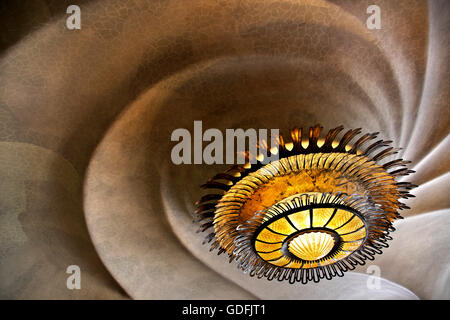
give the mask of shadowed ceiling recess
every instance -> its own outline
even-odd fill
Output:
[[[387,160],[400,150],[390,146],[391,141],[376,140],[378,133],[361,134],[361,129],[350,129],[338,140],[337,135],[343,130],[342,126],[329,130],[325,138],[321,138],[322,127],[317,125],[306,130],[295,128],[290,131],[291,141],[286,143],[283,136],[279,136],[278,160],[264,164],[262,158],[255,164],[235,165],[225,172],[213,177],[201,187],[211,191],[198,201],[195,213],[201,225],[200,231],[210,231],[204,241],[211,244],[211,250],[218,249],[218,254],[227,253],[231,261],[236,260],[239,268],[250,275],[268,279],[287,280],[291,283],[300,282],[305,284],[309,281],[317,282],[324,278],[331,279],[335,276],[343,276],[345,272],[365,263],[388,247],[389,233],[395,230],[392,225],[395,219],[402,218],[397,211],[409,208],[398,200],[411,197],[410,190],[416,186],[408,182],[397,182],[398,177],[414,172],[406,167],[409,162],[401,159]],[[258,145],[259,151],[266,146]],[[264,150],[270,156],[270,150]]]

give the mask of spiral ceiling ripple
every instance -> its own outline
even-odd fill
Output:
[[[374,1],[326,0],[230,0],[154,1],[81,1],[82,30],[66,30],[64,9],[5,50],[0,59],[0,295],[5,298],[244,299],[450,299],[450,273],[450,137],[450,3],[445,0],[379,0],[383,23],[380,30],[366,29],[367,8]],[[204,128],[278,128],[309,127],[319,123],[325,127],[364,128],[364,132],[380,132],[379,137],[403,148],[396,156],[412,161],[409,167],[417,172],[406,180],[420,186],[412,191],[416,197],[404,201],[412,209],[401,212],[405,219],[394,222],[393,239],[380,256],[340,278],[308,284],[258,280],[242,273],[225,257],[209,251],[192,220],[196,202],[203,193],[198,187],[212,176],[227,169],[226,165],[175,165],[170,161],[171,133],[178,128],[193,130],[193,121],[202,119]],[[292,242],[292,252],[304,257],[321,255],[334,244],[329,237],[312,233]],[[66,289],[68,265],[79,265],[83,276],[83,290]],[[375,290],[367,286],[372,270],[380,270],[380,287]],[[321,246],[307,249],[308,238],[321,236]]]

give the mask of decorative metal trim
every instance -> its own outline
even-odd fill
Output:
[[[382,254],[381,250],[388,247],[387,241],[393,240],[389,233],[395,230],[392,226],[392,222],[401,217],[397,211],[410,208],[398,200],[414,197],[410,192],[417,185],[407,182],[397,182],[398,177],[407,175],[414,172],[406,167],[411,162],[398,159],[381,164],[386,157],[398,153],[399,149],[390,148],[391,141],[379,140],[369,145],[377,137],[378,133],[360,135],[361,129],[348,130],[338,141],[336,136],[343,130],[342,126],[329,130],[321,146],[317,145],[323,127],[316,125],[307,131],[300,128],[294,128],[290,132],[292,148],[288,147],[289,142],[285,142],[283,136],[279,137],[279,146],[278,151],[280,160],[293,156],[320,153],[322,157],[334,153],[344,154],[340,159],[334,158],[329,160],[332,166],[355,176],[368,191],[364,198],[358,195],[332,194],[341,201],[346,201],[349,207],[362,216],[369,227],[370,236],[364,241],[362,246],[345,258],[329,265],[308,269],[301,268],[297,269],[283,268],[269,264],[256,255],[251,245],[251,240],[256,230],[262,223],[267,214],[267,210],[254,213],[253,217],[241,224],[237,218],[220,211],[220,205],[224,195],[251,174],[264,167],[264,163],[258,160],[256,164],[235,165],[223,173],[216,174],[201,187],[215,192],[203,196],[196,204],[195,221],[200,223],[199,233],[211,229],[215,229],[207,235],[203,243],[212,243],[210,250],[218,249],[218,254],[227,252],[231,261],[237,260],[239,268],[253,276],[260,278],[287,280],[291,283],[298,281],[304,283],[311,281],[317,282],[322,278],[330,279],[335,276],[343,276],[345,271],[352,270],[358,265],[363,265],[368,260],[373,260],[375,254]],[[375,178],[361,169],[370,162],[375,163],[385,174],[386,178]],[[225,219],[231,224],[228,228],[216,229],[218,224]],[[266,143],[258,145],[258,150],[270,155]],[[382,187],[391,187],[393,178],[395,182],[393,186],[396,190],[384,191]],[[306,147],[302,145],[302,134],[307,133]],[[396,204],[388,212],[381,207],[391,204]],[[247,161],[255,155],[246,154]],[[315,154],[311,158],[311,163],[317,160]],[[357,155],[351,162],[349,155]],[[354,144],[349,143],[359,136]],[[371,190],[380,190],[372,195]],[[234,203],[226,203],[232,207]],[[331,204],[323,198],[326,203]]]

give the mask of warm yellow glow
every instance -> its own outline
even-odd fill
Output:
[[[254,165],[234,166],[223,174],[215,176],[202,187],[223,190],[223,194],[210,194],[202,198],[196,211],[203,220],[208,220],[201,228],[207,229],[214,227],[214,232],[208,235],[206,241],[214,240],[211,246],[229,254],[231,259],[239,260],[239,267],[250,274],[283,280],[308,282],[312,276],[329,278],[372,256],[381,250],[365,250],[364,246],[377,245],[383,247],[392,222],[399,217],[398,209],[408,208],[398,200],[402,197],[410,197],[408,192],[414,185],[396,181],[396,177],[409,173],[403,160],[393,160],[380,165],[379,161],[398,152],[383,141],[367,143],[376,138],[377,133],[364,135],[355,140],[362,129],[348,130],[340,139],[336,139],[343,127],[338,127],[329,131],[325,138],[321,138],[321,127],[317,125],[307,130],[295,128],[290,131],[291,141],[287,141],[280,135],[278,148],[271,148],[272,154],[280,154],[280,159],[264,164],[262,155],[257,156],[246,153],[250,162],[256,158],[261,162]],[[292,269],[317,269],[316,274],[310,270],[298,272]],[[264,151],[268,146],[264,141],[259,148]],[[334,264],[341,270],[325,267]],[[382,152],[374,150],[384,148]]]
[[[214,227],[216,232],[224,228],[231,230],[253,217],[256,212],[266,211],[262,222],[272,220],[270,224],[256,235],[255,244],[257,253],[262,259],[271,264],[287,268],[298,268],[300,262],[301,268],[313,268],[316,262],[323,266],[330,264],[349,255],[362,245],[367,234],[363,221],[350,210],[335,207],[331,204],[333,198],[322,199],[322,195],[332,193],[338,194],[357,195],[364,194],[365,190],[362,184],[358,180],[347,173],[357,169],[358,174],[369,180],[382,179],[384,183],[374,187],[380,193],[384,193],[392,188],[394,181],[393,177],[389,176],[382,167],[366,157],[344,153],[315,153],[290,156],[270,163],[247,175],[229,189],[216,206]],[[308,261],[300,258],[296,263],[291,257],[286,260],[281,247],[293,233],[306,231],[312,228],[324,228],[336,233],[340,240],[339,248],[336,246],[336,251],[319,261]],[[331,203],[323,207],[307,208],[300,208],[285,217],[274,218],[280,212],[278,206],[288,212],[287,206],[292,206],[291,202],[300,195],[314,197],[316,203]],[[383,209],[387,212],[396,210],[396,203],[389,206],[382,204]],[[224,236],[219,240],[223,245],[228,237]],[[227,250],[232,253],[233,245]]]
[[[365,189],[354,179],[350,179],[339,170],[344,162],[348,171],[358,167],[359,172],[371,178],[377,178],[394,183],[393,178],[386,175],[384,170],[366,157],[343,153],[332,153],[326,154],[319,153],[315,154],[298,155],[285,158],[273,162],[246,176],[229,190],[222,200],[237,214],[240,224],[252,217],[255,212],[266,209],[289,196],[313,191],[318,192],[340,192],[348,194],[363,194]],[[384,192],[392,186],[384,184],[376,187]],[[383,210],[396,210],[387,206]],[[239,200],[234,204],[234,200]]]
[[[318,208],[314,210],[314,218],[312,224],[313,227],[322,227],[329,221],[333,214],[335,210],[334,208]]]
[[[261,242],[260,241],[256,241],[255,244],[255,248],[259,253],[270,252],[276,250],[281,250],[282,243],[279,243],[274,244]]]
[[[342,208],[336,208],[331,204],[322,207],[301,209],[285,215],[281,215],[282,212],[299,204],[299,195],[295,195],[286,198],[269,208],[262,222],[271,221],[256,235],[255,248],[261,258],[271,264],[287,268],[315,268],[319,263],[323,266],[333,263],[349,255],[362,245],[367,231],[363,220],[353,212]],[[300,195],[305,199],[309,196],[310,202],[314,198],[317,203],[323,200],[323,193],[312,192]],[[299,261],[288,257],[283,253],[282,245],[288,241],[288,249]],[[292,239],[288,240],[294,233],[300,233]],[[333,197],[329,196],[327,201],[331,201]]]
[[[298,230],[302,230],[310,227],[311,223],[310,222],[310,217],[309,210],[305,210],[292,214],[289,218],[290,220],[297,229]]]
[[[327,227],[330,228],[335,229],[341,227],[342,225],[353,217],[353,213],[349,211],[338,209],[333,219],[328,223]]]
[[[318,260],[326,256],[333,248],[335,242],[332,236],[326,233],[322,232],[310,232],[303,234],[299,235],[292,240],[289,244],[289,251],[299,258],[303,260],[313,261]]]
[[[273,232],[268,229],[264,229],[260,232],[259,237],[259,238],[264,239],[265,242],[275,243],[276,242],[281,242],[287,237],[284,235],[280,235]]]
[[[291,234],[297,231],[286,219],[279,219],[275,221],[271,224],[271,226],[272,230],[276,230],[278,232],[285,234]],[[297,226],[296,226],[297,228],[299,227]],[[292,223],[292,218],[291,221]]]

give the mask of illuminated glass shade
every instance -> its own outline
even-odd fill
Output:
[[[253,241],[244,241],[237,245],[249,247],[264,261],[275,266],[286,268],[311,268],[328,265],[348,256],[360,246],[361,246],[367,235],[366,225],[363,219],[351,208],[346,206],[346,196],[335,196],[331,194],[308,193],[289,197],[269,208],[265,215],[255,215],[256,220],[261,220],[261,223],[250,220],[251,223],[244,223],[240,228],[253,234]],[[321,200],[326,200],[331,202],[321,204]]]
[[[313,231],[301,234],[296,236],[289,242],[288,247],[288,251],[300,259],[306,261],[314,261],[319,260],[328,255],[332,251],[335,244],[333,237],[329,234],[325,232],[317,231]]]
[[[320,139],[321,126],[310,128],[307,143],[302,142],[302,129],[291,130],[292,143],[286,143],[280,136],[279,159],[266,164],[259,162],[255,165],[235,166],[225,173],[216,175],[202,187],[210,189],[218,189],[222,192],[205,195],[197,204],[196,214],[203,223],[200,230],[214,229],[206,238],[207,243],[212,241],[211,247],[229,255],[230,261],[237,260],[239,268],[253,276],[304,283],[342,275],[345,271],[354,269],[356,265],[363,264],[386,247],[393,221],[400,217],[397,211],[406,208],[398,199],[410,197],[409,190],[415,186],[405,182],[397,182],[396,177],[413,172],[405,167],[408,162],[398,159],[381,164],[381,160],[398,151],[390,147],[385,148],[389,143],[380,140],[362,149],[363,144],[375,138],[376,134],[364,134],[353,144],[348,143],[359,134],[360,129],[350,130],[339,140],[335,139],[341,127],[329,131],[324,139]]]

